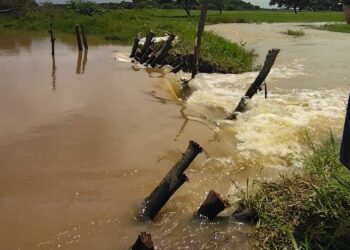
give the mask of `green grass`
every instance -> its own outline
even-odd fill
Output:
[[[59,38],[59,33],[74,33],[74,25],[78,23],[84,25],[90,35],[95,35],[108,40],[111,42],[126,45],[131,45],[134,39],[139,32],[143,37],[151,30],[161,36],[166,32],[171,32],[180,37],[181,41],[178,45],[172,52],[172,54],[188,54],[193,52],[195,35],[199,14],[199,10],[192,11],[192,17],[188,18],[183,10],[140,9],[126,10],[107,10],[102,15],[86,16],[80,15],[60,9],[55,9],[54,12],[56,33]],[[291,22],[342,21],[344,16],[340,13],[334,12],[303,12],[296,15],[292,12],[278,11],[225,11],[220,16],[218,11],[208,11],[207,24],[238,22]],[[252,53],[237,45],[212,33],[205,32],[201,50],[202,56],[205,61],[209,61],[213,65],[218,65],[225,72],[239,73],[252,70],[252,65],[253,57]],[[0,16],[0,28],[19,30],[36,31],[46,32],[48,28],[49,14],[52,12],[44,9],[26,16],[10,17],[12,16]]]
[[[335,32],[350,33],[350,25],[346,24],[327,24],[322,27],[325,30]]]
[[[258,183],[259,190],[256,194],[245,199],[240,206],[245,207],[249,207],[257,212],[259,219],[254,231],[251,236],[253,245],[258,249],[348,249],[350,242],[350,171],[345,168],[339,161],[339,145],[332,134],[329,139],[318,145],[313,144],[309,139],[307,140],[312,151],[310,155],[305,156],[303,161],[305,170],[303,174],[290,177],[282,177],[281,181],[277,183]]]
[[[300,30],[292,30],[288,29],[287,31],[281,33],[288,35],[296,37],[300,37],[305,35],[304,31]]]

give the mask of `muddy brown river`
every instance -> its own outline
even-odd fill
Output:
[[[301,171],[300,156],[307,150],[302,140],[306,130],[316,138],[323,138],[331,128],[337,136],[341,133],[349,84],[347,66],[350,61],[348,41],[350,35],[312,30],[299,40],[280,35],[278,25],[248,26],[210,26],[215,32],[230,31],[235,32],[260,54],[256,63],[262,62],[269,44],[259,35],[259,39],[252,38],[254,32],[266,30],[275,36],[270,47],[280,47],[282,51],[270,76],[267,80],[270,92],[267,100],[260,94],[251,102],[249,111],[241,115],[237,121],[224,121],[225,114],[233,109],[258,72],[253,72],[240,75],[199,74],[191,84],[194,92],[187,101],[179,100],[178,78],[186,74],[175,75],[149,70],[130,63],[127,58],[131,48],[112,45],[90,38],[89,52],[79,54],[72,37],[64,36],[57,41],[55,59],[50,56],[50,42],[46,36],[31,33],[0,31],[0,225],[0,249],[128,249],[142,230],[150,232],[158,249],[250,249],[248,239],[249,227],[230,218],[230,210],[223,213],[222,217],[212,222],[194,220],[192,216],[212,188],[234,202],[239,196],[239,189],[246,189],[247,180],[277,180],[279,175]],[[140,223],[134,220],[138,205],[152,190],[186,149],[189,139],[197,142],[207,151],[195,159],[186,173],[190,180],[170,199],[153,223]]]

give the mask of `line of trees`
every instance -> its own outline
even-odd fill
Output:
[[[270,5],[276,5],[279,7],[287,8],[288,9],[292,8],[296,14],[301,11],[306,9],[311,10],[317,11],[328,10],[341,10],[342,6],[342,4],[341,0],[270,0]]]

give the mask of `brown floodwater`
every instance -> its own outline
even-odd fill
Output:
[[[328,69],[322,63],[309,67],[308,60],[315,60],[313,50],[308,54],[301,43],[291,61],[287,49],[297,41],[283,36],[274,39],[274,46],[283,45],[287,51],[276,63],[276,67],[268,78],[269,98],[264,100],[263,93],[255,97],[250,105],[250,109],[235,121],[224,121],[225,114],[232,110],[258,72],[253,72],[240,75],[200,74],[190,83],[195,92],[185,101],[179,100],[178,76],[164,72],[145,69],[127,61],[130,48],[106,44],[91,37],[89,53],[79,53],[71,36],[58,37],[54,59],[50,54],[50,42],[46,36],[30,33],[0,31],[0,224],[0,249],[128,249],[141,231],[151,232],[157,249],[249,249],[248,238],[250,227],[234,220],[226,210],[219,219],[212,222],[193,219],[193,215],[210,190],[214,189],[234,202],[240,195],[239,189],[246,189],[247,180],[276,180],[281,175],[303,170],[299,159],[306,150],[303,140],[305,130],[318,138],[326,135],[331,128],[337,136],[341,133],[348,87],[346,67],[337,68],[337,84],[332,75],[323,73]],[[138,205],[153,189],[186,149],[189,140],[196,140],[206,151],[198,157],[186,172],[190,180],[171,199],[152,223],[140,223],[134,220]],[[343,54],[324,42],[326,38],[310,35],[305,42],[323,47],[322,58],[332,63],[333,53]],[[256,51],[265,51],[266,44],[255,44]],[[331,37],[340,44],[345,37]],[[312,75],[317,75],[318,85],[312,80]],[[253,35],[246,33],[246,39]]]

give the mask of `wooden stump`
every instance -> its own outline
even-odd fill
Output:
[[[86,35],[85,30],[83,26],[84,25],[80,25],[81,30],[82,34],[83,42],[85,51],[86,50],[88,50],[88,44]]]
[[[54,55],[55,53],[55,40],[56,40],[54,35],[53,28],[53,16],[51,13],[50,20],[50,26],[49,31],[51,43],[51,54]]]
[[[154,247],[152,239],[151,234],[144,232],[142,232],[138,237],[138,238],[134,244],[130,249],[131,250],[154,250]]]
[[[195,141],[190,141],[187,149],[180,160],[176,163],[160,183],[152,192],[149,196],[145,198],[141,208],[138,213],[138,219],[142,221],[150,220],[154,219],[160,210],[177,190],[180,187],[185,183],[188,179],[184,172],[199,153],[201,153],[203,150]]]
[[[151,32],[150,31],[146,37],[145,43],[144,44],[141,50],[142,56],[145,53],[152,44],[152,41],[155,36],[155,33]]]
[[[134,42],[131,54],[130,53],[130,58],[134,58],[136,54],[137,48],[138,50],[139,43],[139,39],[136,37],[134,41]]]
[[[254,209],[247,207],[248,208],[244,208],[242,211],[238,212],[237,211],[233,213],[233,217],[238,220],[241,221],[247,222],[253,224],[254,224],[259,220],[258,215]]]
[[[245,94],[242,98],[232,114],[226,118],[231,120],[236,118],[235,112],[244,112],[246,108],[246,106],[247,100],[251,100],[253,97],[258,91],[268,75],[280,51],[279,49],[273,49],[268,52],[263,67],[259,73],[259,74],[255,80],[250,86]]]
[[[220,195],[213,190],[211,190],[208,195],[206,199],[202,204],[196,214],[199,216],[203,216],[209,219],[209,220],[213,220],[218,214],[226,208],[228,207],[228,203],[220,197]]]
[[[79,25],[75,25],[76,38],[79,51],[82,51],[83,50],[82,45],[81,38],[80,36]]]

